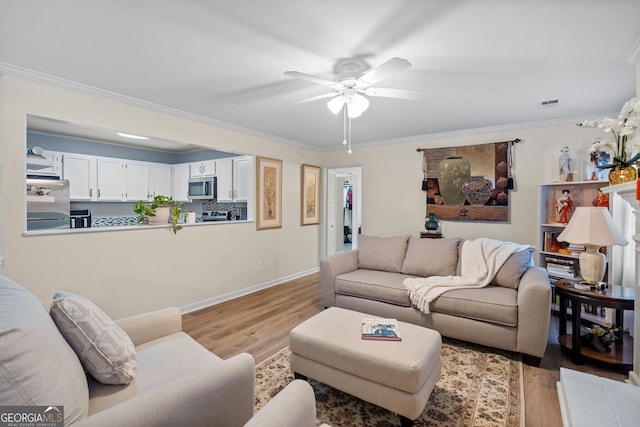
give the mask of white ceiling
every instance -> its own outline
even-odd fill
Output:
[[[356,56],[374,67],[393,57],[407,58],[413,66],[384,80],[375,86],[428,91],[420,100],[372,98],[369,110],[353,122],[352,145],[392,141],[426,135],[497,126],[590,117],[618,111],[624,102],[635,94],[635,66],[628,61],[640,34],[640,0],[485,0],[481,1],[305,0],[180,0],[121,0],[99,1],[77,0],[0,0],[0,72],[21,74],[26,69],[199,116],[283,141],[324,150],[342,147],[343,118],[330,113],[324,100],[298,104],[291,102],[328,92],[325,87],[283,75],[289,69],[331,78],[337,61]],[[558,106],[540,108],[540,100],[559,99]]]

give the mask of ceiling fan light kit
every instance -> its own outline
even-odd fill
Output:
[[[335,115],[344,109],[344,135],[343,144],[350,146],[347,153],[351,154],[351,119],[360,117],[369,107],[371,101],[365,96],[381,96],[395,98],[407,98],[406,90],[402,90],[386,88],[376,88],[372,86],[392,74],[399,72],[411,67],[411,63],[406,59],[395,57],[382,64],[365,72],[360,70],[365,68],[366,64],[359,63],[356,59],[352,60],[345,59],[341,60],[339,72],[332,80],[296,71],[287,71],[283,74],[292,77],[302,79],[331,88],[337,92],[333,94],[325,94],[307,99],[300,102],[321,99],[330,96],[334,97],[327,102],[328,109]],[[349,120],[347,127],[347,116]]]

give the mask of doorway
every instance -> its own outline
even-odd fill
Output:
[[[362,167],[357,165],[352,167],[326,168],[324,174],[324,203],[325,209],[322,224],[322,231],[321,254],[325,257],[341,252],[349,251],[357,248],[358,235],[362,228],[363,211],[362,206]]]

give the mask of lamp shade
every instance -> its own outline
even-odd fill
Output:
[[[620,245],[627,245],[628,241],[615,224],[608,210],[603,207],[577,207],[567,226],[557,238],[558,241],[564,241],[575,244],[603,246]]]

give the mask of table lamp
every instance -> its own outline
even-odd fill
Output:
[[[607,208],[601,207],[577,207],[567,226],[558,237],[557,240],[585,246],[586,250],[579,255],[579,265],[584,282],[597,289],[601,287],[606,267],[606,255],[598,250],[601,246],[622,245],[627,245],[628,241],[615,224]]]

